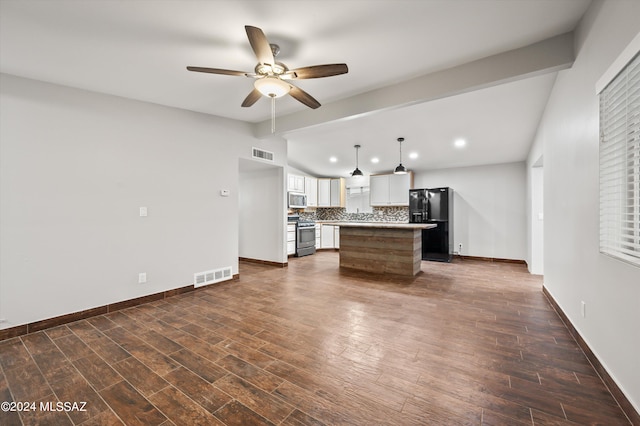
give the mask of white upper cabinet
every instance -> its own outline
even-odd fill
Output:
[[[343,178],[319,178],[317,181],[317,207],[345,207],[346,194],[345,179]]]
[[[330,207],[345,207],[346,194],[345,179],[343,178],[332,178],[330,184]]]
[[[412,175],[408,173],[397,175],[395,174],[389,175],[389,203],[393,205],[409,206],[409,191],[412,186]]]
[[[305,180],[304,176],[295,175],[291,174],[288,174],[288,181],[287,190],[292,192],[296,192],[305,193]]]
[[[385,206],[389,204],[389,180],[388,175],[375,175],[370,177],[370,202],[372,206]]]
[[[406,174],[398,174],[376,175],[370,177],[370,197],[372,206],[409,206],[409,189],[411,189],[414,175],[410,172]]]
[[[305,185],[305,191],[304,191],[307,196],[307,207],[318,207],[318,179],[311,177],[304,177]]]
[[[331,179],[319,178],[317,181],[317,207],[330,207],[331,195],[330,197],[331,187]]]

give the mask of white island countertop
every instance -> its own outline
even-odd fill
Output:
[[[361,228],[372,228],[395,229],[427,229],[434,228],[438,225],[431,223],[411,223],[389,222],[352,222],[332,221],[330,222],[322,222],[323,225],[330,225],[342,227]]]

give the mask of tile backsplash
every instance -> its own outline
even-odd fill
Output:
[[[319,208],[314,210],[310,209],[306,210],[298,210],[301,219],[310,220],[349,221],[384,222],[409,222],[409,211],[408,207],[373,207],[373,213],[347,213],[345,208]]]

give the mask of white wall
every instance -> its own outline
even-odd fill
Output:
[[[505,259],[524,260],[526,256],[526,204],[525,200],[526,178],[525,162],[494,165],[436,170],[418,173],[414,176],[414,188],[452,187],[454,191],[454,250],[458,251],[458,244],[463,243],[462,254],[464,255]]]
[[[530,178],[529,186],[530,196],[528,200],[528,223],[530,224],[528,237],[529,245],[528,258],[529,272],[533,274],[543,275],[544,271],[544,170],[543,166],[535,166],[527,172]]]
[[[284,199],[285,187],[284,170],[283,166],[257,165],[255,161],[240,159],[239,192],[239,257],[282,263],[287,263],[286,244],[286,231],[284,227],[285,218],[287,214]],[[277,200],[283,200],[279,203],[273,202]]]
[[[230,120],[4,75],[0,75],[0,317],[7,320],[0,327],[5,328],[192,284],[193,273],[228,266],[238,273],[238,157],[250,158],[252,145],[273,151],[284,165],[286,161],[286,143],[255,140],[248,125]],[[137,284],[139,272],[147,272],[147,284]],[[139,217],[140,206],[148,206],[148,218]],[[230,189],[230,197],[220,197],[219,189]]]
[[[595,93],[596,82],[617,56],[640,30],[640,1],[613,0],[593,3],[579,26],[576,39],[577,56],[573,68],[559,72],[528,161],[535,161],[542,150],[544,157],[544,208],[545,212],[544,249],[544,284],[592,350],[632,403],[640,412],[640,370],[639,366],[640,342],[640,269],[599,254],[598,151],[598,99]],[[580,311],[581,300],[586,302],[586,317],[582,317]]]

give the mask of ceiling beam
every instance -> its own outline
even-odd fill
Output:
[[[574,38],[573,31],[537,43],[408,80],[327,104],[316,110],[306,110],[277,117],[277,133],[281,134],[330,122],[349,119],[379,111],[397,108],[438,99],[509,82],[570,68],[575,58],[573,42]],[[271,120],[266,120],[253,125],[254,135],[259,138],[271,137]]]

